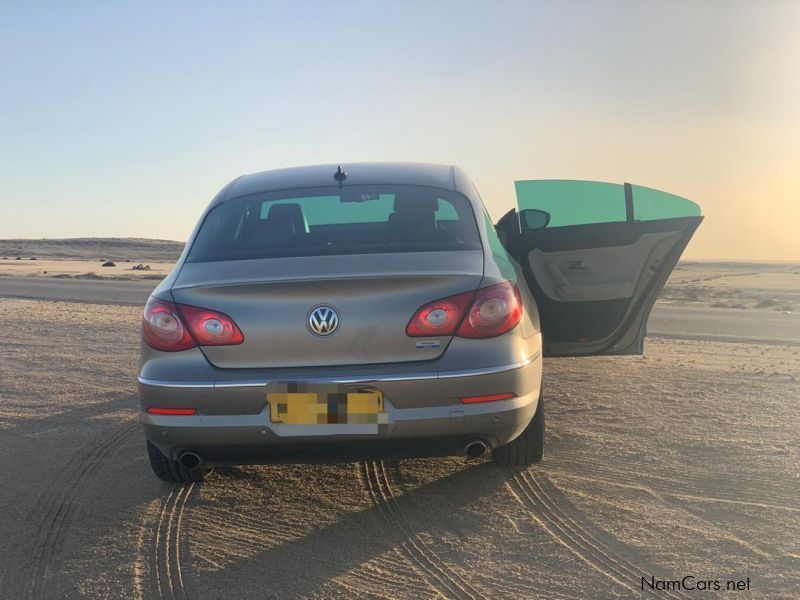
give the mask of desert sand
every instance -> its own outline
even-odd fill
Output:
[[[659,300],[661,304],[687,306],[747,309],[763,309],[789,313],[800,306],[800,263],[759,263],[708,261],[682,261],[676,267]]]
[[[0,240],[0,276],[25,277],[47,277],[56,278],[134,280],[140,279],[158,281],[167,274],[183,249],[183,243],[163,240],[146,240],[131,238],[78,238],[61,240]]]
[[[35,259],[56,259],[83,260],[94,262],[110,260],[115,261],[124,261],[128,259],[140,261],[173,262],[178,258],[184,246],[183,242],[164,240],[132,238],[69,238],[65,239],[0,239],[0,257],[25,260]]]
[[[72,260],[66,259],[41,259],[34,261],[20,261],[0,258],[0,276],[23,277],[41,277],[98,280],[151,280],[156,282],[162,279],[169,273],[174,263],[156,262],[131,262]],[[103,266],[109,262],[114,266]]]
[[[174,486],[158,481],[150,472],[136,413],[139,307],[0,298],[0,457],[0,597],[211,598],[412,598],[510,598],[705,597],[699,592],[642,590],[641,577],[750,581],[747,598],[796,598],[800,587],[800,346],[655,338],[647,339],[644,356],[545,360],[545,388],[548,423],[546,457],[541,464],[526,470],[498,469],[486,459],[470,462],[457,458],[371,462],[323,466],[279,465],[216,469],[202,485]],[[662,302],[691,305],[680,290],[698,286],[697,304],[712,306],[716,290],[738,290],[752,314],[776,314],[776,306],[753,308],[765,296],[776,298],[781,311],[797,306],[797,276],[791,266],[757,269],[690,265],[677,271]]]

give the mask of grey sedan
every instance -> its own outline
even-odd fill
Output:
[[[689,200],[638,186],[579,181],[526,180],[516,182],[517,206],[494,225],[470,179],[457,167],[406,163],[367,163],[281,169],[243,176],[226,186],[207,207],[172,272],[159,284],[144,309],[139,383],[141,411],[151,466],[158,477],[168,481],[198,481],[212,464],[347,460],[393,456],[461,455],[475,459],[489,450],[496,464],[526,466],[541,460],[544,448],[543,357],[642,353],[646,321],[653,303],[701,219],[699,207]]]

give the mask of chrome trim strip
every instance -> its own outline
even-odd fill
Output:
[[[468,376],[476,376],[501,373],[515,370],[527,366],[533,362],[539,357],[540,353],[538,352],[522,361],[496,367],[479,368],[459,371],[444,371],[437,374],[439,379],[456,378]]]
[[[215,388],[214,381],[195,382],[187,381],[171,381],[147,379],[139,376],[138,381],[139,384],[148,386],[172,388],[209,388]]]
[[[294,380],[312,383],[366,384],[371,383],[445,379],[497,374],[516,370],[529,365],[541,356],[539,351],[537,353],[519,362],[493,367],[424,373],[413,373],[393,375],[382,375],[359,377],[325,377],[297,378]],[[199,382],[175,381],[167,381],[148,379],[140,376],[138,380],[141,385],[170,388],[237,388],[262,387],[268,384],[271,380],[223,380]],[[273,381],[280,381],[293,380],[282,376]]]

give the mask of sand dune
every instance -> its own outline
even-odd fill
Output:
[[[660,302],[690,306],[709,306],[721,308],[762,309],[781,311],[791,311],[800,306],[800,263],[746,263],[707,261],[682,261],[676,268],[661,295]]]
[[[0,276],[53,277],[87,279],[131,279],[160,280],[169,272],[182,251],[184,244],[180,242],[131,238],[74,238],[76,239],[0,240]],[[115,263],[111,267],[106,263]]]
[[[0,258],[5,257],[13,260],[18,256],[23,260],[28,260],[32,257],[39,259],[47,258],[54,259],[85,260],[95,262],[108,260],[123,261],[127,259],[138,262],[149,261],[170,263],[176,261],[185,244],[177,241],[131,238],[71,238],[69,239],[10,239],[0,240]]]

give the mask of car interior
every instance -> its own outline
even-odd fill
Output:
[[[392,211],[374,220],[359,222],[332,223],[318,222],[311,226],[301,203],[295,202],[267,204],[269,208],[261,209],[259,205],[248,207],[234,239],[247,248],[265,248],[285,246],[328,246],[388,244],[458,244],[465,239],[463,222],[450,203],[433,195],[422,195],[415,191],[396,193],[392,202]],[[448,216],[457,218],[439,218],[438,214],[441,204],[447,204]],[[266,211],[266,218],[261,217]]]

